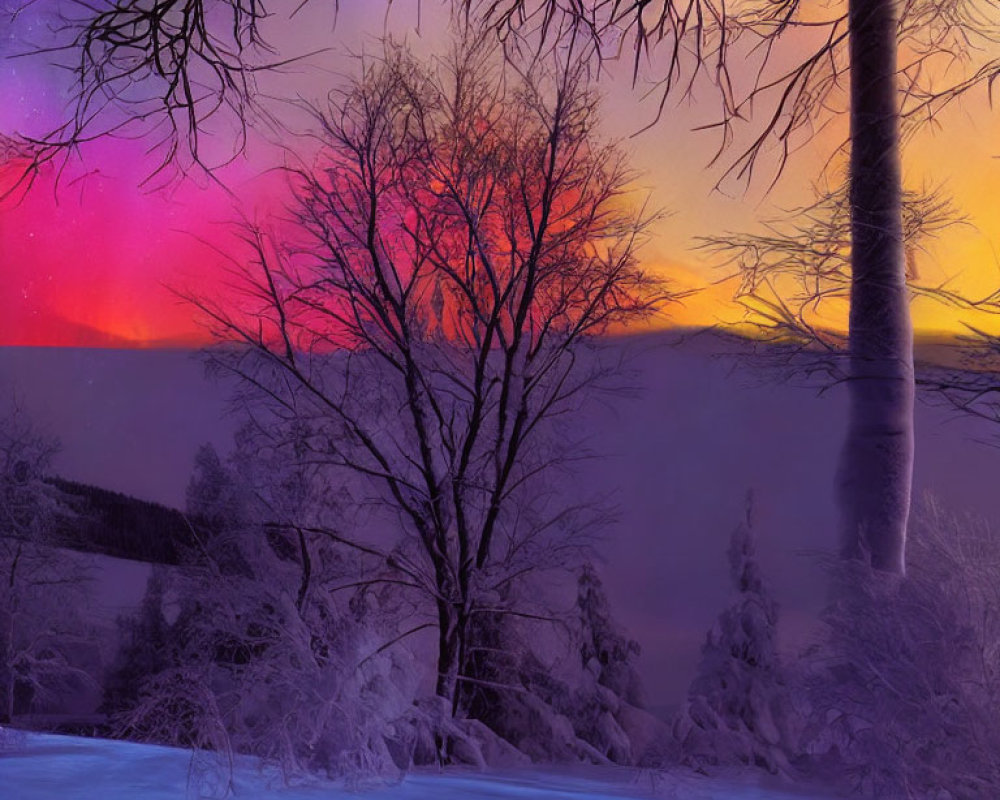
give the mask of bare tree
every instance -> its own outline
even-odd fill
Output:
[[[224,344],[219,358],[270,404],[272,421],[294,426],[303,462],[326,470],[328,485],[353,486],[358,496],[388,504],[404,535],[390,552],[329,529],[327,535],[376,560],[379,580],[411,587],[433,604],[438,632],[437,694],[461,709],[459,684],[476,680],[466,672],[469,623],[477,613],[522,613],[514,587],[526,572],[564,563],[585,531],[584,510],[539,489],[545,474],[567,459],[569,430],[556,428],[564,415],[578,407],[585,391],[618,369],[590,338],[610,327],[650,317],[668,297],[662,284],[639,269],[635,254],[654,215],[629,207],[625,193],[631,177],[621,150],[596,139],[597,101],[588,86],[587,64],[572,47],[519,66],[503,62],[485,37],[463,41],[431,67],[421,64],[403,48],[387,43],[384,58],[366,63],[362,77],[331,95],[328,108],[314,110],[321,150],[314,164],[291,170],[296,199],[285,236],[250,226],[242,234],[252,260],[233,259],[235,278],[243,292],[240,308],[196,297]]]
[[[29,144],[17,138],[0,133],[0,200],[16,195],[18,189],[29,185],[38,168],[38,164],[34,157],[34,152]]]
[[[918,383],[927,390],[962,412],[995,423],[1000,422],[1000,381],[997,377],[1000,352],[1000,336],[988,329],[984,320],[974,324],[966,322],[967,334],[956,336],[959,349],[958,363],[940,365],[921,376]],[[989,315],[1000,313],[999,291],[975,303],[975,309]]]

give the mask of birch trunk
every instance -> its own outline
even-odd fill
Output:
[[[914,375],[913,342],[902,235],[898,96],[896,78],[897,3],[893,0],[850,0],[851,116],[850,194],[852,218],[852,276],[849,325],[849,423],[839,468],[838,485],[842,517],[842,551],[849,558],[867,554],[876,569],[901,573],[905,570],[905,537],[910,504],[914,445],[913,434]]]

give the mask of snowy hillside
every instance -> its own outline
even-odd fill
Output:
[[[401,783],[371,787],[363,795],[334,784],[317,781],[292,787],[285,786],[278,775],[260,772],[248,761],[239,764],[232,775],[234,797],[249,800],[337,800],[362,797],[371,800],[572,800],[619,800],[653,798],[683,800],[832,800],[833,795],[799,792],[783,787],[758,785],[756,775],[743,781],[707,779],[692,775],[677,776],[623,769],[578,768],[559,771],[535,770],[506,773],[482,773],[461,771],[411,773]],[[0,748],[0,796],[7,800],[185,800],[220,796],[212,790],[229,778],[208,755],[193,759],[190,752],[178,749],[92,739],[32,734],[23,736],[8,732],[7,737],[18,739],[16,747]]]

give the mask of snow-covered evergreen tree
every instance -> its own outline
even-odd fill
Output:
[[[644,709],[642,686],[634,667],[634,658],[640,651],[639,644],[627,636],[614,619],[599,576],[593,566],[585,562],[578,574],[576,603],[561,625],[500,615],[481,615],[474,642],[481,652],[475,666],[476,676],[488,682],[487,686],[478,686],[469,710],[536,762],[585,761],[596,763],[646,764],[659,760],[660,741],[668,734],[663,724]],[[569,633],[561,646],[551,644],[561,638],[560,632]],[[541,638],[539,625],[549,628]]]
[[[186,492],[186,513],[199,535],[210,537],[221,535],[225,531],[241,526],[249,513],[249,501],[247,489],[238,485],[234,474],[222,460],[212,444],[206,442],[197,450],[193,473]]]
[[[728,558],[735,595],[707,635],[698,672],[690,687],[688,699],[675,724],[674,735],[679,744],[681,762],[697,768],[749,765],[777,772],[786,770],[790,741],[788,700],[776,643],[777,609],[765,586],[755,554],[752,514],[752,498],[748,498],[746,518],[733,532],[728,551]]]
[[[610,604],[602,583],[593,565],[587,562],[582,568],[578,577],[578,590],[576,608],[579,619],[580,655],[583,667],[596,677],[598,684],[605,687],[627,702],[639,708],[645,705],[641,683],[634,667],[634,658],[642,652],[639,643],[625,635],[612,616]]]
[[[139,687],[143,681],[171,665],[172,661],[170,649],[170,629],[163,611],[166,576],[161,568],[153,567],[141,604],[133,615],[120,618],[118,624],[120,638],[117,659],[105,682],[103,708],[105,712],[115,716],[135,706],[139,696]]]

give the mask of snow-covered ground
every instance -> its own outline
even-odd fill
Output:
[[[239,763],[233,774],[233,800],[546,800],[655,798],[667,800],[833,800],[834,795],[759,784],[755,776],[727,780],[635,770],[579,767],[497,773],[459,771],[410,773],[402,782],[350,790],[335,784],[320,781],[289,786],[276,774],[257,770],[249,760]],[[190,800],[223,796],[218,789],[223,772],[208,755],[195,760],[187,750],[77,737],[7,732],[8,745],[0,747],[0,797],[4,800]]]

